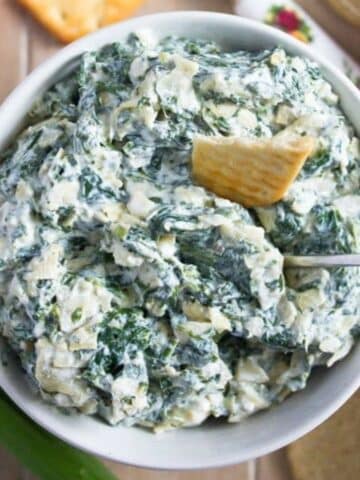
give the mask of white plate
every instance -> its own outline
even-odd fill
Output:
[[[21,371],[16,361],[12,357],[7,367],[0,364],[0,385],[26,414],[55,435],[84,450],[121,462],[144,467],[171,469],[184,469],[218,467],[240,462],[268,453],[285,445],[317,426],[340,407],[360,385],[360,344],[348,357],[330,369],[316,371],[305,390],[295,394],[280,405],[258,414],[239,424],[230,425],[223,422],[210,422],[200,427],[155,435],[141,428],[111,427],[94,418],[83,416],[65,416],[39,399],[29,387],[26,377]],[[336,70],[299,42],[273,28],[234,16],[204,12],[176,12],[143,17],[109,27],[73,43],[36,69],[8,98],[0,109],[0,148],[4,147],[8,140],[21,126],[21,121],[36,96],[64,74],[76,61],[76,57],[85,50],[97,48],[104,44],[125,38],[129,32],[145,28],[151,29],[161,36],[174,34],[214,40],[222,45],[226,50],[267,48],[276,45],[282,45],[290,52],[312,58],[321,65],[324,74],[340,95],[343,107],[348,116],[360,132],[360,120],[357,114],[360,108],[360,100],[358,91],[345,76]]]

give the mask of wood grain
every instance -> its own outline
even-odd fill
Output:
[[[256,480],[290,480],[291,476],[285,449],[281,449],[281,450],[265,456],[258,459],[257,464]]]
[[[360,435],[360,389],[336,413],[314,430],[290,445],[287,452],[290,468],[296,480],[360,480],[360,457],[359,453]]]
[[[114,473],[122,480],[255,480],[255,473],[252,462],[242,464],[225,468],[208,470],[202,470],[191,472],[181,472],[163,471],[140,469],[132,467],[116,464],[112,462],[105,462]]]
[[[12,0],[0,0],[0,24],[1,28],[0,35],[0,57],[2,66],[0,69],[0,101],[25,77],[28,72],[28,36],[27,23],[22,13]]]
[[[51,56],[59,50],[60,46],[57,40],[52,37],[47,31],[38,24],[36,20],[29,16],[24,12],[21,13],[26,17],[28,25],[29,47],[29,55],[28,66],[29,72],[45,60]]]
[[[23,475],[24,471],[18,463],[15,458],[6,451],[0,448],[0,480],[25,480]]]
[[[339,44],[359,62],[360,62],[360,29],[348,23],[341,17],[335,13],[326,0],[298,0],[298,2],[322,27],[332,36],[336,39]]]
[[[183,10],[202,10],[223,12],[227,13],[231,13],[232,9],[232,1],[230,0],[169,0],[157,0],[155,1],[147,1],[143,7],[137,12],[137,15],[142,15],[151,13],[164,11]]]

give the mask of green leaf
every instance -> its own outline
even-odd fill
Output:
[[[82,309],[83,308],[79,307],[72,312],[71,317],[72,322],[74,323],[79,322],[82,316]]]

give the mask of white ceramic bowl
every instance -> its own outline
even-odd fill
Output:
[[[83,416],[65,416],[52,407],[44,403],[31,391],[24,375],[15,361],[10,360],[8,368],[0,365],[0,384],[21,409],[41,425],[54,434],[77,447],[114,460],[138,466],[167,469],[185,469],[218,467],[240,462],[266,454],[287,444],[316,427],[339,408],[360,385],[360,344],[348,357],[330,369],[315,372],[305,390],[295,394],[280,405],[258,414],[239,424],[227,424],[223,422],[211,422],[199,427],[156,435],[139,428],[111,427],[96,419]],[[175,12],[138,18],[103,29],[68,46],[38,68],[9,96],[0,109],[0,149],[21,126],[22,118],[30,107],[35,97],[71,69],[78,55],[86,50],[97,48],[104,44],[125,38],[129,32],[149,27],[159,36],[174,34],[214,40],[223,46],[225,50],[266,48],[276,45],[282,45],[290,52],[314,59],[321,65],[324,74],[340,95],[343,108],[360,132],[360,117],[356,115],[360,108],[360,98],[357,90],[346,77],[298,41],[270,27],[234,16],[204,12]]]

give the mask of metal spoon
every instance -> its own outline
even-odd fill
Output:
[[[342,255],[335,255],[297,256],[293,256],[289,255],[284,257],[284,267],[287,268],[302,267],[306,268],[321,267],[340,267],[344,266],[351,267],[360,266],[360,254],[346,254]]]

